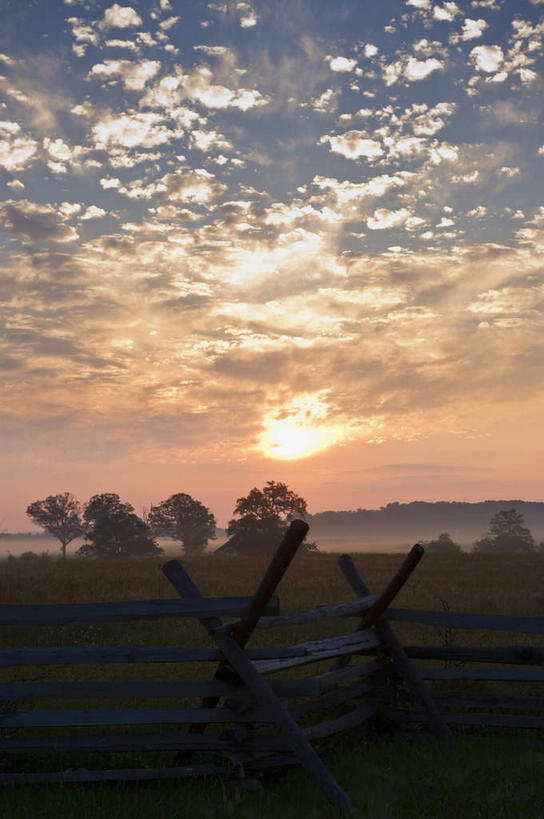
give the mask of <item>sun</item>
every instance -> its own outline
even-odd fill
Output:
[[[261,449],[269,456],[280,459],[296,459],[310,456],[322,448],[318,443],[316,432],[310,429],[289,420],[270,422],[261,437]]]
[[[263,419],[263,430],[258,441],[258,448],[263,455],[270,458],[282,460],[292,460],[305,458],[315,455],[343,442],[349,437],[349,425],[341,423],[340,419],[331,417],[326,390],[314,393],[304,393],[291,400],[288,404],[276,406]]]

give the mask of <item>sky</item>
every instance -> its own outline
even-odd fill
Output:
[[[69,490],[83,502],[96,492],[116,492],[139,509],[183,491],[202,501],[224,524],[239,496],[269,480],[282,480],[308,500],[309,511],[378,507],[391,501],[511,499],[543,500],[543,404],[544,187],[543,78],[544,0],[337,0],[200,1],[0,0],[0,226],[2,527],[27,530],[26,505],[39,498]]]

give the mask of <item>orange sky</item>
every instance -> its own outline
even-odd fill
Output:
[[[84,502],[96,492],[116,492],[138,509],[184,491],[207,505],[224,524],[238,497],[269,479],[283,480],[308,500],[310,511],[378,506],[394,500],[543,499],[542,436],[544,191],[542,130],[544,7],[541,0],[473,0],[470,4],[416,0],[334,4],[316,0],[285,4],[275,0],[235,3],[120,3],[52,0],[46,4],[10,4],[0,51],[0,138],[1,412],[2,527],[29,529],[24,510],[31,501],[68,490]]]

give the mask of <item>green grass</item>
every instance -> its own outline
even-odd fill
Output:
[[[360,816],[374,819],[464,817],[541,819],[544,815],[544,740],[540,731],[455,729],[454,740],[440,743],[418,729],[386,734],[367,728],[317,745],[318,752],[358,807]],[[10,787],[0,790],[0,817],[8,819],[118,817],[203,817],[278,817],[282,819],[335,816],[304,770],[294,768],[280,776],[266,775],[259,790],[249,791],[219,779],[148,783]],[[409,607],[520,614],[544,614],[541,555],[491,558],[477,555],[427,556],[395,603]],[[3,603],[77,602],[176,597],[155,560],[5,563],[0,578],[0,598]],[[210,645],[201,625],[192,621],[159,621],[142,623],[34,629],[0,629],[1,645]],[[349,599],[353,596],[332,555],[298,556],[279,590],[283,612]],[[204,595],[251,595],[267,563],[266,558],[204,558],[182,561]],[[2,670],[1,679],[170,679],[180,676],[180,666],[55,667]],[[400,555],[357,555],[354,560],[371,590],[380,591],[400,564]],[[172,755],[138,755],[132,758],[80,757],[76,755],[61,760],[65,768],[172,764]],[[405,642],[441,644],[446,636],[442,630],[400,623],[395,629]],[[524,642],[523,635],[510,636],[499,633],[455,632],[455,644],[504,644]],[[294,642],[324,636],[347,628],[335,622],[291,629],[288,640]],[[258,631],[253,645],[284,644],[286,631]],[[211,677],[213,665],[184,667],[184,675]],[[50,767],[44,758],[28,757],[26,769],[38,770]],[[294,673],[309,674],[314,670],[308,666]],[[6,760],[4,770],[14,769],[12,760]]]
[[[426,736],[398,736],[387,741],[352,739],[330,743],[322,757],[356,804],[359,816],[376,819],[511,819],[541,819],[544,814],[544,743],[532,734],[502,735],[460,735],[448,742],[438,742]],[[338,815],[326,802],[303,771],[292,770],[282,776],[266,778],[255,792],[217,779],[155,783],[10,787],[0,792],[0,811],[3,819],[108,819],[182,817],[213,819],[225,817],[274,819],[331,818]]]

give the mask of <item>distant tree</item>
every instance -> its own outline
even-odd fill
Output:
[[[110,493],[93,496],[85,507],[84,516],[87,527],[85,536],[86,540],[76,554],[80,557],[156,556],[164,553],[152,536],[149,526],[135,514],[132,506],[121,502],[118,495]]]
[[[438,554],[457,553],[461,551],[461,547],[455,542],[447,532],[445,532],[438,535],[436,539],[428,541],[422,541],[422,544],[428,552]]]
[[[474,551],[480,553],[528,553],[535,552],[537,548],[533,537],[529,529],[523,526],[524,520],[523,516],[514,509],[500,511],[491,518],[488,533],[474,543]]]
[[[78,556],[89,557],[109,557],[135,555],[157,555],[162,553],[152,536],[148,525],[137,516],[132,505],[121,501],[117,493],[101,493],[91,497],[85,507],[83,516],[86,526],[86,542],[78,551]]]
[[[30,550],[25,552],[21,553],[19,559],[23,561],[35,561],[40,559],[40,556],[36,553]]]
[[[148,514],[148,520],[152,530],[155,534],[169,537],[181,543],[183,551],[187,554],[199,554],[203,552],[209,540],[215,537],[216,529],[216,523],[214,515],[199,501],[184,493],[176,493],[156,506],[152,506]]]
[[[231,537],[221,549],[225,552],[269,552],[275,549],[286,531],[289,521],[296,517],[304,518],[307,512],[307,502],[287,487],[286,483],[268,481],[262,490],[253,488],[248,495],[237,499],[234,514],[240,516],[229,521],[226,533]],[[305,544],[307,551],[316,550],[316,543]]]
[[[131,504],[121,502],[119,495],[115,493],[101,493],[91,497],[85,506],[83,517],[86,524],[91,526],[95,524],[102,518],[107,518],[122,512],[129,514],[133,514],[135,510]]]
[[[66,559],[66,548],[69,543],[83,534],[84,529],[80,515],[81,511],[79,502],[71,493],[66,492],[53,496],[49,496],[42,500],[36,501],[27,507],[26,512],[33,522],[47,531],[61,542],[62,557]]]

